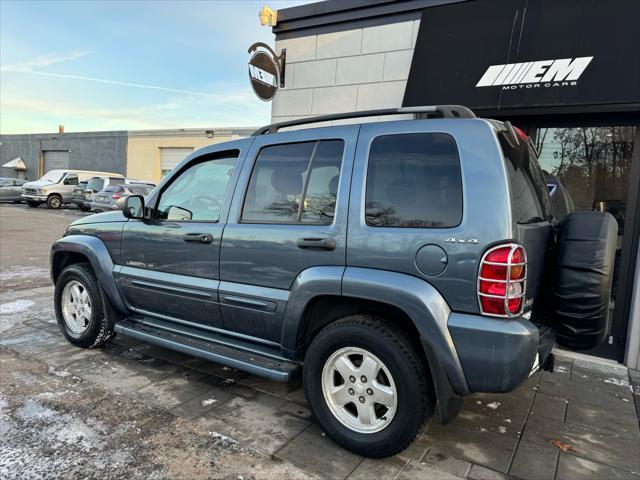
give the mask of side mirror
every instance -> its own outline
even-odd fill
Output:
[[[145,211],[145,204],[144,197],[140,195],[131,195],[126,198],[124,202],[123,213],[126,218],[133,219],[143,219]]]

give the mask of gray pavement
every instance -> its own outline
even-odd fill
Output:
[[[0,478],[224,478],[421,479],[590,479],[640,479],[640,432],[637,412],[640,407],[640,374],[616,366],[559,356],[555,374],[536,373],[516,391],[506,394],[468,396],[458,419],[444,427],[435,420],[403,454],[384,460],[365,459],[335,445],[311,418],[300,384],[278,384],[218,365],[120,336],[102,349],[81,350],[67,343],[58,330],[53,312],[51,286],[33,288],[41,279],[0,290]],[[31,245],[30,257],[48,258],[48,239]],[[2,247],[14,245],[22,237],[13,232],[8,242],[4,224],[0,224]],[[73,220],[69,213],[52,212],[60,224]],[[28,235],[30,222],[16,215]],[[8,218],[0,206],[1,219]]]
[[[52,306],[52,286],[25,291],[3,292],[0,319],[0,357],[5,366],[7,358],[20,358],[19,364],[37,362],[29,373],[42,381],[52,377],[68,380],[74,378],[109,405],[113,398],[122,405],[117,416],[99,420],[110,429],[124,420],[138,423],[152,414],[158,434],[168,426],[188,425],[188,431],[205,432],[202,444],[185,440],[193,453],[211,447],[211,438],[224,438],[263,463],[260,475],[250,469],[241,474],[267,479],[275,466],[291,468],[292,476],[355,480],[368,478],[393,479],[498,479],[505,478],[542,479],[605,478],[640,479],[640,429],[634,401],[638,401],[639,387],[634,395],[627,369],[559,356],[555,374],[537,373],[518,389],[508,394],[476,395],[467,398],[459,418],[444,427],[435,418],[413,445],[400,455],[384,460],[367,460],[335,445],[312,420],[300,385],[270,382],[241,372],[123,337],[116,337],[106,348],[91,350],[78,349],[67,343],[57,329]],[[65,395],[69,386],[48,382],[48,394],[12,396],[2,385],[3,401],[13,406],[9,424],[26,409],[59,408],[49,400]],[[84,410],[69,403],[66,415],[78,414],[85,426],[102,408]],[[24,376],[20,369],[12,370],[10,361],[0,374],[1,384],[13,383]],[[0,470],[15,461],[3,450],[0,454]],[[149,475],[149,465],[139,463],[132,471]],[[170,478],[162,461],[154,475]],[[89,466],[96,460],[88,452],[82,459]],[[213,470],[204,469],[202,478],[216,477]],[[0,421],[0,432],[7,428],[6,421]],[[127,433],[109,430],[111,436]],[[236,454],[224,451],[225,459]]]

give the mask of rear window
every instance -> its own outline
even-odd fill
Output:
[[[462,219],[463,207],[462,183],[459,156],[454,139],[450,135],[441,133],[422,133],[418,134],[402,134],[377,137],[371,144],[367,173],[365,215],[367,225],[378,227],[437,228],[453,227],[459,225]]]
[[[112,184],[123,184],[125,183],[125,179],[120,177],[110,177],[109,179],[109,183]]]
[[[121,186],[117,185],[112,185],[114,186],[108,186],[103,190],[106,192],[120,192],[124,190],[125,189]]]
[[[537,155],[531,145],[522,141],[518,147],[513,147],[508,141],[504,134],[500,134],[500,143],[505,159],[509,179],[511,200],[514,218],[518,224],[534,223],[543,221],[549,218],[551,210],[548,187],[537,159]]]
[[[133,194],[138,195],[148,195],[153,188],[154,187],[142,185],[130,185],[126,188]]]
[[[104,185],[104,180],[101,178],[96,177],[89,180],[87,184],[87,190],[91,190],[96,192],[102,190]]]

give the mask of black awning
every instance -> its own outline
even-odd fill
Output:
[[[403,106],[461,103],[473,109],[514,111],[525,108],[543,112],[550,108],[583,106],[585,112],[596,106],[599,111],[613,111],[628,110],[630,105],[640,105],[640,2],[627,0],[478,0],[474,2],[446,5],[424,9],[404,99]]]

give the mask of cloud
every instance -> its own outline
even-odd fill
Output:
[[[52,65],[76,60],[89,54],[91,52],[83,51],[71,51],[73,52],[61,53],[53,53],[40,56],[26,61],[8,65],[1,66],[0,69],[8,71],[19,72],[31,72],[37,69],[47,67]]]
[[[11,66],[1,66],[0,71],[19,73],[25,73],[43,76],[67,79],[96,82],[101,83],[120,86],[152,90],[156,90],[165,92],[213,98],[223,102],[232,102],[238,100],[233,97],[225,94],[215,94],[174,88],[148,84],[144,84],[120,81],[79,75],[68,74],[48,72],[33,70],[17,69]]]

